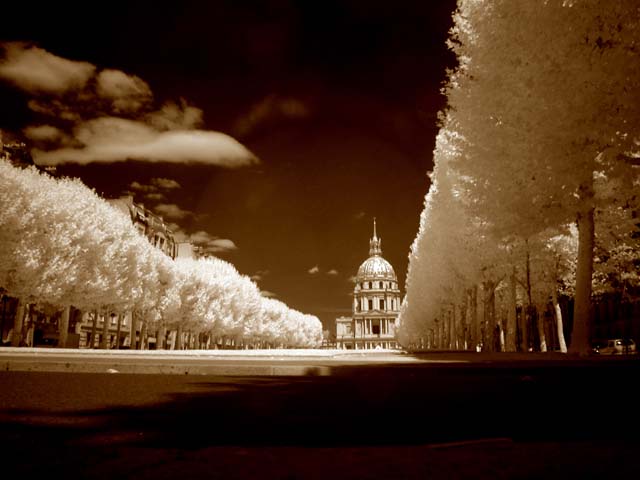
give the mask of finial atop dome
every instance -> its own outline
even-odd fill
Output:
[[[370,246],[369,255],[372,256],[377,255],[381,255],[381,239],[378,239],[376,229],[376,219],[374,216],[373,231],[373,236],[371,240],[370,241]]]

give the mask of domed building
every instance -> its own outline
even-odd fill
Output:
[[[336,319],[336,344],[338,348],[355,349],[398,348],[396,332],[401,300],[395,271],[389,262],[382,257],[381,242],[376,233],[376,223],[374,218],[373,236],[370,241],[369,258],[364,261],[359,268],[355,280],[352,317],[340,317]]]

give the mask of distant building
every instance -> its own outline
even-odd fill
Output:
[[[119,198],[108,200],[112,205],[130,216],[134,227],[148,239],[150,243],[173,259],[177,257],[178,251],[176,242],[173,233],[165,223],[163,219],[146,208],[142,204],[138,204],[133,201],[133,196],[126,195]]]
[[[375,218],[373,236],[370,242],[369,258],[359,267],[355,282],[352,317],[340,317],[336,319],[336,340],[337,348],[354,349],[399,348],[396,336],[401,299],[395,272],[391,264],[382,257],[381,240],[377,236]]]
[[[0,158],[8,161],[14,166],[23,168],[35,165],[29,150],[26,144],[21,142],[14,142],[4,143],[0,136]]]
[[[15,167],[20,168],[25,168],[35,166],[38,170],[47,172],[50,175],[56,177],[57,173],[55,166],[40,166],[35,163],[31,155],[29,146],[25,143],[20,141],[11,141],[7,142],[3,141],[2,131],[0,131],[0,159],[6,160]]]
[[[203,257],[203,253],[201,247],[195,245],[188,241],[184,242],[178,242],[176,245],[177,251],[176,258],[198,259]]]

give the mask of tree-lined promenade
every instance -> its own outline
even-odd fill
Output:
[[[640,153],[638,130],[640,123],[640,8],[637,1],[565,0],[536,1],[524,0],[460,0],[449,42],[458,59],[458,67],[450,73],[444,90],[449,104],[441,116],[434,157],[435,164],[418,234],[411,249],[406,298],[401,315],[403,344],[434,348],[477,348],[508,351],[547,350],[547,338],[552,334],[554,347],[567,351],[560,297],[574,304],[569,352],[588,353],[592,296],[612,291],[622,303],[638,302],[640,261],[639,230]],[[554,328],[544,328],[544,315],[552,315]]]
[[[173,348],[181,349],[184,338],[195,339],[188,346],[203,348],[215,346],[218,339],[233,339],[236,344],[282,347],[307,347],[319,345],[322,338],[321,322],[315,317],[293,310],[280,301],[263,297],[258,287],[247,277],[238,273],[234,266],[219,259],[172,259],[152,246],[132,225],[130,219],[76,179],[54,178],[33,168],[17,168],[0,158],[0,285],[2,293],[18,300],[13,328],[12,345],[19,346],[25,333],[24,322],[26,308],[33,305],[60,312],[58,345],[65,347],[71,309],[94,313],[94,319],[112,314],[118,316],[118,327],[125,315],[129,315],[132,340],[138,332],[158,332],[158,338],[164,339],[168,330],[175,330]],[[104,333],[101,348],[107,347]],[[102,327],[109,328],[106,318]]]

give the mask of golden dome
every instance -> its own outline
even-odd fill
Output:
[[[377,238],[376,227],[376,223],[374,218],[374,230],[372,239],[370,241],[370,249],[369,253],[370,257],[362,263],[358,270],[357,277],[357,281],[377,280],[378,279],[396,281],[396,275],[394,270],[390,263],[381,256],[381,239]]]
[[[364,281],[378,279],[396,281],[396,275],[393,268],[390,263],[380,256],[378,255],[374,255],[365,260],[359,268],[357,275],[357,281]]]

